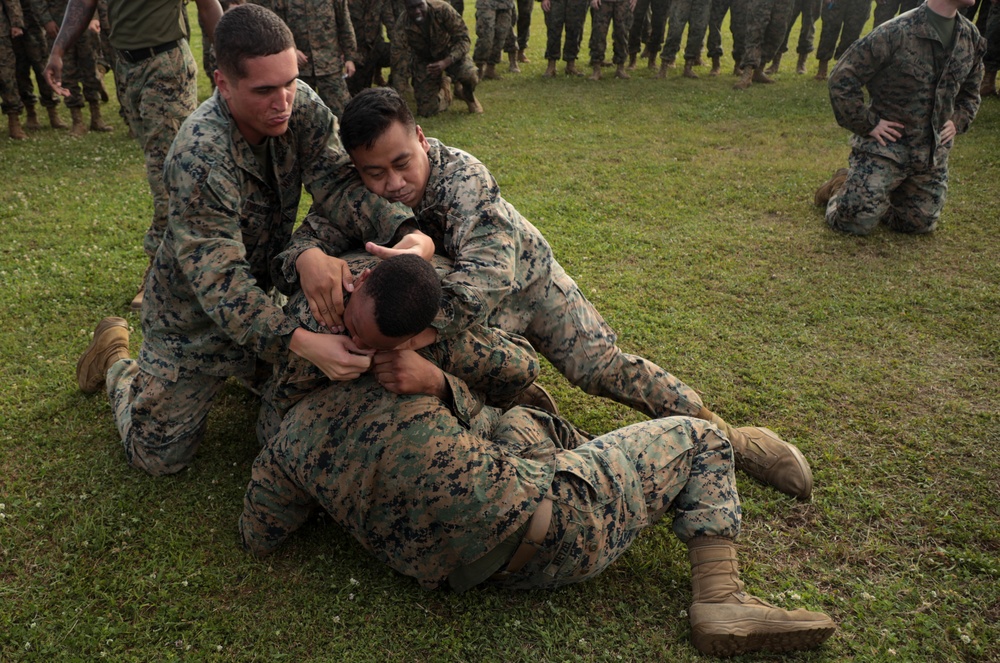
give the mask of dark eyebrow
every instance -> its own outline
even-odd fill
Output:
[[[278,87],[286,87],[296,80],[298,76],[296,76],[290,79],[281,85],[279,86],[268,85],[253,87],[252,90],[256,92],[265,92],[274,89]]]

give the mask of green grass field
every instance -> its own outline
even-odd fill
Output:
[[[734,423],[767,425],[800,446],[812,462],[816,484],[813,502],[804,505],[737,475],[746,514],[740,548],[747,588],[783,607],[803,606],[830,612],[841,628],[822,649],[788,658],[805,661],[1000,661],[1000,433],[1000,268],[997,261],[1000,101],[989,99],[952,154],[951,189],[939,232],[912,238],[880,230],[866,239],[833,234],[812,202],[813,190],[848,158],[847,132],[835,126],[824,85],[785,66],[777,84],[734,93],[732,77],[656,80],[643,68],[630,80],[542,79],[545,29],[537,7],[525,72],[479,86],[485,115],[469,116],[461,107],[421,123],[427,134],[474,153],[490,167],[509,200],[548,237],[560,261],[620,334],[620,346],[660,363],[700,391],[708,404]],[[377,563],[331,522],[312,522],[269,561],[255,561],[237,547],[236,524],[255,451],[253,399],[235,383],[225,389],[211,416],[207,438],[193,466],[176,476],[154,480],[126,466],[106,397],[81,395],[74,380],[75,361],[101,317],[124,314],[146,262],[139,243],[152,212],[140,151],[115,116],[114,101],[106,109],[117,130],[76,139],[47,128],[23,142],[0,140],[0,386],[0,661],[38,660],[399,661],[701,661],[688,639],[689,573],[684,552],[665,522],[649,529],[618,564],[593,581],[555,592],[516,593],[486,588],[463,594],[428,592]],[[641,418],[625,408],[584,395],[549,369],[542,376],[568,418],[592,432],[606,431]],[[138,317],[127,315],[134,328],[133,352],[140,342]]]

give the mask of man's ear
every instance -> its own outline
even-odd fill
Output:
[[[418,141],[425,152],[429,152],[430,146],[424,134],[420,125],[416,125],[415,130]]]
[[[366,268],[359,275],[355,277],[353,284],[354,284],[354,292],[356,293],[363,284],[368,278],[372,272],[372,268]]]
[[[224,74],[218,69],[213,70],[213,78],[217,87],[224,98],[228,99],[229,93],[229,83]]]

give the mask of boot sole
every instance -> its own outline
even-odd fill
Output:
[[[782,652],[815,648],[827,640],[837,630],[833,624],[825,626],[802,624],[777,624],[769,622],[733,627],[731,633],[706,632],[696,627],[693,631],[692,638],[694,646],[702,653],[717,656],[732,656],[756,651]],[[780,631],[773,630],[779,626],[787,629]]]
[[[89,364],[93,359],[93,352],[97,345],[97,343],[103,333],[115,327],[122,327],[128,330],[128,325],[127,321],[121,318],[113,317],[102,320],[95,329],[93,338],[84,352],[77,361],[76,372],[79,387],[82,392],[90,394],[99,391],[104,382],[103,375],[100,382],[95,384],[93,379],[89,382],[85,382],[85,369],[89,368]]]

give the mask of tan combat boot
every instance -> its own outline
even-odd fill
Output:
[[[627,68],[629,70],[635,70],[637,66],[637,53],[631,53],[629,56],[629,60]]]
[[[710,76],[719,76],[721,72],[721,58],[717,56],[712,58],[712,67],[710,71]]]
[[[580,77],[584,76],[584,72],[580,71],[575,65],[575,60],[568,60],[566,64],[565,71],[565,75],[570,76],[575,76]]]
[[[738,90],[744,90],[751,86],[754,72],[753,68],[748,66],[740,70],[740,79],[733,85],[733,89]]]
[[[984,73],[984,77],[981,86],[980,91],[981,97],[993,96],[997,94],[996,82],[997,74],[997,70],[986,69]]]
[[[127,320],[117,317],[107,317],[102,320],[95,329],[93,338],[85,351],[78,360],[76,373],[79,387],[85,393],[97,393],[105,384],[107,370],[118,360],[129,358],[128,346],[129,336]]]
[[[666,79],[668,72],[668,67],[665,63],[661,63],[660,67],[656,75],[656,78],[661,79]]]
[[[686,78],[697,79],[698,75],[693,70],[694,65],[690,62],[685,62],[685,65],[682,76]]]
[[[496,64],[488,63],[485,68],[484,73],[484,78],[490,80],[497,80],[501,79],[501,75],[496,70]]]
[[[471,100],[467,101],[468,107],[468,112],[475,114],[482,114],[484,111],[482,106],[476,97],[472,93]]]
[[[556,70],[557,60],[548,60],[548,64],[545,72],[543,73],[543,77],[552,78],[556,76]]]
[[[798,57],[796,68],[796,74],[802,75],[806,73],[806,66],[808,54],[806,53],[801,53]]]
[[[530,63],[530,59],[526,55],[525,50],[522,49],[517,52],[517,61],[520,63]]]
[[[693,644],[701,653],[717,656],[731,656],[756,651],[781,652],[813,648],[827,640],[837,628],[830,617],[822,613],[799,609],[789,611],[774,606],[744,592],[744,585],[740,579],[734,542],[724,537],[700,536],[687,541],[692,574],[693,601],[689,611]]]
[[[755,83],[766,84],[771,84],[775,83],[775,80],[767,76],[764,71],[763,67],[759,66],[754,68],[753,73],[752,81]]]
[[[615,78],[627,80],[630,79],[630,75],[626,71],[624,64],[620,64],[616,66]]]
[[[100,103],[89,103],[89,105],[91,120],[89,130],[100,132],[109,132],[113,131],[113,127],[105,123],[102,118]]]
[[[811,497],[813,478],[809,464],[796,446],[784,441],[768,428],[758,427],[733,427],[712,411],[702,408],[697,417],[715,424],[731,442],[734,454],[734,464],[737,469],[785,494],[795,497],[800,500],[807,500]]]
[[[601,78],[601,66],[598,62],[598,64],[592,65],[592,73],[589,79],[595,81],[599,81]]]
[[[35,104],[25,105],[26,115],[26,119],[24,128],[29,131],[39,131],[42,127],[37,116]]]
[[[81,108],[70,108],[72,125],[69,132],[71,136],[77,137],[81,137],[86,134],[88,130],[86,124],[84,124],[82,110]]]
[[[767,68],[765,73],[771,75],[775,74],[779,72],[780,64],[782,57],[780,53],[775,55],[769,67]]]
[[[844,184],[847,178],[848,172],[848,168],[841,168],[834,172],[833,176],[819,187],[815,193],[814,198],[814,204],[819,207],[825,208],[832,197]]]
[[[511,52],[508,54],[509,64],[508,69],[510,73],[521,73],[521,71],[517,61],[517,52]]]
[[[656,62],[657,55],[653,52],[648,58],[647,70],[655,71],[657,67]]]
[[[827,80],[828,74],[828,70],[829,60],[819,60],[818,70],[815,76],[814,75],[814,80],[821,81]]]
[[[47,108],[47,110],[50,126],[54,129],[66,129],[67,125],[63,122],[59,116],[57,107],[54,106]]]
[[[18,112],[11,112],[7,113],[8,119],[8,124],[9,138],[15,140],[24,140],[28,138],[21,126]]]

